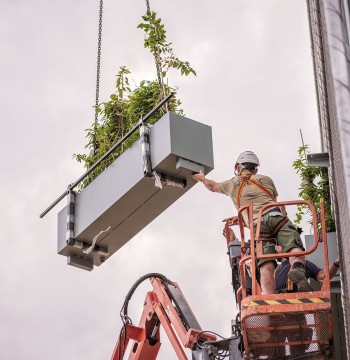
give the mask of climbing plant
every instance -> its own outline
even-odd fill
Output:
[[[331,208],[330,189],[329,185],[328,168],[322,167],[308,166],[306,156],[309,151],[309,145],[304,145],[298,148],[298,157],[293,163],[293,167],[299,175],[301,182],[299,190],[299,196],[303,199],[313,204],[318,212],[320,211],[320,199],[324,197],[326,228],[327,232],[335,231],[335,223]],[[310,208],[305,205],[298,205],[297,210],[295,224],[300,225],[305,214],[311,214]]]
[[[164,77],[165,79],[170,68],[181,70],[181,75],[197,74],[188,62],[182,61],[174,55],[171,43],[167,42],[166,30],[160,19],[157,16],[155,12],[148,12],[141,18],[145,21],[137,26],[145,31],[144,47],[149,49],[154,58],[156,66],[158,79],[160,85],[162,97],[166,97],[166,91],[164,83]]]
[[[150,51],[155,61],[157,78],[152,80],[142,80],[139,84],[132,87],[130,79],[131,71],[125,66],[121,66],[117,72],[116,81],[116,90],[110,97],[108,101],[100,103],[95,109],[100,118],[94,122],[91,127],[85,130],[88,141],[85,147],[89,154],[74,154],[73,156],[78,162],[83,163],[85,168],[88,169],[131,129],[151,110],[165,97],[171,92],[176,93],[177,88],[168,85],[168,73],[170,69],[174,69],[183,75],[187,76],[191,74],[196,75],[195,71],[187,61],[183,61],[175,56],[171,43],[167,41],[165,26],[155,12],[147,11],[138,27],[144,31],[144,47]],[[81,183],[80,191],[85,187],[138,139],[138,135],[136,132],[131,136],[105,160]],[[154,124],[166,111],[172,111],[183,116],[183,111],[181,107],[181,101],[174,95],[168,103],[153,114],[147,123]]]

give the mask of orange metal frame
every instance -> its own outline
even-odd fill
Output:
[[[154,290],[147,293],[144,304],[143,312],[138,327],[131,324],[126,324],[122,330],[112,356],[110,360],[122,360],[128,346],[130,340],[134,341],[131,347],[131,351],[129,356],[129,360],[138,359],[143,359],[152,360],[156,358],[161,345],[160,338],[160,325],[162,325],[174,349],[179,360],[186,360],[188,359],[182,347],[193,349],[198,340],[199,333],[200,339],[204,341],[208,340],[215,341],[216,337],[207,333],[202,333],[202,329],[186,329],[179,314],[168,295],[160,279],[156,278],[150,278]],[[176,282],[172,284],[179,288]]]
[[[320,206],[321,210],[320,215],[326,277],[323,282],[321,290],[308,293],[290,293],[267,295],[262,295],[260,287],[256,277],[257,265],[256,267],[257,260],[266,258],[273,259],[294,256],[305,256],[315,251],[318,246],[319,238],[319,233],[317,225],[317,214],[314,205],[304,200],[280,202],[274,202],[264,206],[260,209],[257,221],[256,231],[254,234],[253,213],[253,205],[251,204],[240,208],[238,212],[239,225],[241,237],[241,258],[239,266],[241,277],[241,285],[237,295],[239,308],[241,312],[242,330],[243,339],[246,352],[250,353],[251,347],[249,341],[244,320],[251,316],[262,315],[274,315],[285,314],[289,312],[293,314],[302,313],[325,314],[328,318],[328,323],[321,325],[315,325],[317,331],[322,331],[322,327],[327,326],[331,339],[333,336],[331,314],[329,266],[328,258],[327,239],[324,211],[324,202],[321,198]],[[260,239],[260,226],[263,214],[267,209],[281,206],[298,205],[302,204],[308,206],[312,212],[314,236],[314,243],[312,247],[304,251],[290,253],[263,254],[263,240]],[[245,238],[242,211],[248,211],[250,238],[254,240],[250,244],[250,254],[246,256]],[[245,267],[248,261],[252,263],[250,265],[252,280],[252,284],[251,295],[247,294],[246,281],[246,274]],[[290,328],[289,323],[284,326],[272,327],[259,327],[259,330],[274,330],[283,331]],[[254,344],[253,348],[266,347],[272,344]],[[276,343],[277,346],[295,345],[290,342],[288,343]],[[228,235],[228,220],[226,223],[226,230],[227,242],[229,242]],[[302,303],[305,299],[310,303]],[[317,341],[308,341],[311,343]],[[301,325],[306,327],[309,325]]]
[[[317,225],[317,214],[314,205],[304,200],[297,200],[295,201],[277,202],[269,203],[261,208],[258,215],[256,232],[254,234],[253,213],[253,205],[251,204],[240,208],[238,212],[239,224],[241,239],[241,251],[242,255],[240,263],[240,271],[242,278],[242,286],[239,292],[244,299],[247,296],[244,266],[251,260],[251,270],[253,283],[252,286],[252,295],[261,295],[261,290],[256,278],[256,260],[269,258],[270,259],[285,258],[293,256],[305,256],[315,251],[318,247],[319,233]],[[304,251],[296,252],[269,254],[264,255],[262,251],[262,246],[263,240],[260,239],[260,226],[263,214],[267,209],[281,206],[300,205],[302,204],[308,206],[312,212],[314,236],[314,245],[309,249]],[[324,212],[324,202],[322,198],[320,203],[321,213],[321,228],[322,240],[324,251],[325,269],[329,268],[327,240]],[[246,255],[244,227],[242,212],[244,211],[248,211],[250,238],[255,240],[250,242],[250,255]],[[330,285],[329,272],[326,270],[326,277],[323,282],[322,289],[324,291],[329,291]],[[225,226],[228,227],[228,220]],[[228,234],[227,229],[225,234]]]

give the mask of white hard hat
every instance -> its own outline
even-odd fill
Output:
[[[238,164],[247,163],[252,163],[258,165],[256,166],[260,166],[259,160],[257,156],[251,151],[245,151],[238,155],[238,157],[235,166]]]

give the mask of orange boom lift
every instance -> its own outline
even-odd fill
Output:
[[[199,355],[203,353],[207,354],[211,351],[209,344],[213,341],[215,344],[216,337],[208,332],[203,332],[199,324],[180,289],[176,283],[172,282],[163,275],[155,273],[151,273],[140,278],[133,286],[126,297],[121,313],[121,317],[123,322],[123,326],[113,353],[111,360],[119,360],[123,359],[130,340],[133,340],[128,359],[147,360],[152,360],[156,358],[161,345],[160,338],[160,326],[162,325],[173,347],[178,359],[184,360],[188,359],[182,347],[191,349],[193,359],[206,359]],[[138,326],[133,325],[127,313],[129,300],[139,284],[149,278],[153,287],[153,291],[148,292],[145,298],[143,312]]]
[[[232,337],[216,341],[215,333],[202,330],[179,287],[176,283],[169,280],[163,275],[155,273],[145,275],[134,284],[127,296],[121,311],[123,325],[111,360],[122,360],[128,351],[128,360],[155,360],[161,345],[160,338],[160,326],[162,325],[179,360],[188,360],[184,347],[191,350],[192,360],[237,360],[268,359],[272,360],[291,359],[333,359],[333,337],[328,256],[323,199],[321,199],[321,213],[316,215],[315,206],[304,200],[271,203],[263,207],[259,212],[256,232],[254,232],[252,203],[239,209],[238,214],[241,242],[236,239],[231,241],[229,237],[229,218],[226,222],[225,231],[232,274],[232,282],[239,312],[235,322],[232,326]],[[302,204],[308,206],[313,214],[314,245],[309,249],[291,255],[296,256],[307,255],[315,251],[319,244],[323,245],[326,276],[320,291],[303,292],[263,295],[257,277],[256,260],[267,258],[288,258],[292,253],[263,254],[264,241],[273,239],[260,236],[260,225],[263,212],[267,209],[279,206],[293,206]],[[133,325],[127,313],[129,300],[139,284],[149,278],[154,290],[147,293],[141,318],[138,326]],[[248,211],[249,219],[250,242],[245,242],[244,225],[242,215],[242,211]],[[133,340],[133,344],[128,348],[129,340]],[[319,224],[321,229],[319,234]]]

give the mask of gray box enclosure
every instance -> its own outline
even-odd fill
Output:
[[[93,238],[101,232],[110,227],[109,231],[101,233],[97,241],[98,248],[109,250],[107,255],[97,251],[86,254],[80,248],[68,245],[66,240],[67,224],[67,206],[58,213],[58,253],[68,257],[68,264],[92,271],[93,265],[98,266],[114,253],[191,188],[196,182],[191,176],[193,172],[201,170],[207,175],[214,167],[212,137],[211,127],[173,113],[166,113],[156,124],[151,127],[150,134],[150,144],[152,171],[184,180],[186,184],[185,188],[163,184],[161,189],[155,185],[155,177],[144,177],[141,139],[136,142],[81,192],[76,195],[75,206],[74,239],[87,244],[92,244]]]
[[[338,257],[337,241],[335,232],[330,232],[332,233],[327,233],[327,239],[328,255],[329,265],[331,265],[334,260]],[[320,242],[316,250],[312,253],[307,256],[307,259],[315,264],[322,269],[325,267],[324,258],[324,253],[323,242]],[[331,280],[331,287],[333,292],[340,292],[340,276],[339,271]],[[314,235],[305,235],[305,240],[306,248],[308,249],[313,246],[314,242]]]

